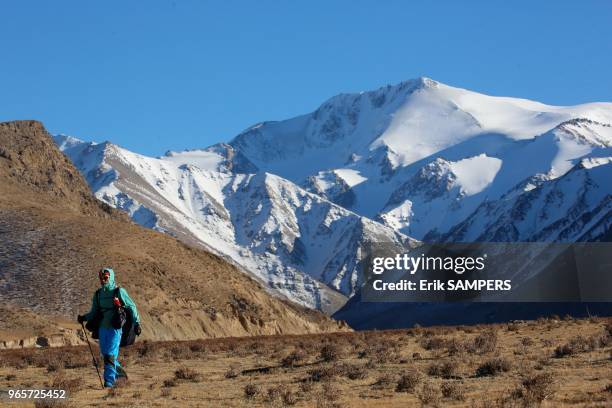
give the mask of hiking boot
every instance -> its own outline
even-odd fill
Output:
[[[128,375],[124,368],[120,366],[118,366],[116,367],[117,375],[116,373],[116,378],[124,378],[127,382],[128,378]]]

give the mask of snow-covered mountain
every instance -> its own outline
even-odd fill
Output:
[[[612,188],[612,103],[592,103],[568,107],[551,106],[523,99],[488,96],[421,78],[372,91],[334,96],[311,113],[283,121],[258,123],[226,143],[202,149],[168,153],[160,158],[145,157],[108,143],[90,143],[59,135],[55,141],[84,174],[99,199],[128,211],[135,221],[205,247],[232,260],[276,290],[305,305],[330,310],[343,301],[340,293],[350,297],[359,285],[358,272],[364,244],[374,241],[402,242],[412,238],[436,241],[504,240],[572,241],[601,239],[610,235]]]
[[[438,239],[450,242],[512,242],[517,241],[554,242],[601,241],[612,229],[612,148],[606,146],[603,142],[598,149],[595,140],[585,141],[584,148],[591,149],[586,157],[578,158],[571,168],[558,177],[553,174],[536,174],[525,179],[498,199],[484,202],[467,218],[453,227],[450,231]],[[612,127],[580,121],[562,125],[553,131],[550,136],[561,142],[569,143],[565,138],[583,137],[584,133],[574,133],[571,131],[577,127],[590,130],[596,129],[600,131],[597,135],[607,134],[612,141]]]
[[[99,199],[124,210],[139,224],[172,234],[185,242],[201,246],[229,259],[267,284],[270,288],[303,305],[328,311],[336,310],[358,287],[361,249],[368,241],[383,241],[404,242],[407,238],[391,229],[345,209],[317,195],[308,192],[289,181],[265,172],[242,173],[230,146],[203,151],[171,152],[160,158],[152,158],[133,153],[107,142],[98,144],[61,135],[55,137],[56,143],[81,171]],[[251,169],[247,162],[242,162],[245,170]]]
[[[435,239],[466,218],[484,202],[501,199],[505,194],[527,179],[533,177],[551,180],[560,177],[580,161],[600,149],[612,145],[612,103],[592,103],[568,107],[550,106],[523,99],[489,96],[445,85],[427,78],[421,78],[372,91],[333,97],[312,113],[280,122],[266,122],[253,126],[228,143],[259,169],[282,176],[359,214],[376,220],[417,239]]]

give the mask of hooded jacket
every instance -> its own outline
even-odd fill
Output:
[[[99,327],[108,328],[112,328],[112,318],[115,312],[115,307],[113,300],[116,286],[114,272],[111,268],[105,268],[104,270],[109,272],[109,280],[93,294],[92,305],[90,311],[84,316],[86,321],[93,319],[97,312],[101,311],[103,317]],[[140,318],[135,304],[124,288],[120,287],[119,290],[119,297],[123,304],[127,313],[131,313],[132,321],[136,324],[140,324]]]

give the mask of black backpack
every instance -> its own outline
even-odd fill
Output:
[[[112,326],[117,329],[122,328],[122,333],[120,347],[132,345],[135,341],[136,336],[134,328],[134,323],[132,317],[132,312],[128,313],[124,306],[125,306],[120,294],[120,287],[116,287],[113,296],[118,298],[122,305],[116,309],[116,311],[111,320]],[[92,339],[99,339],[99,327],[103,317],[99,300],[99,289],[96,293],[96,298],[98,307],[98,311],[92,319],[88,321],[85,327],[92,333]]]

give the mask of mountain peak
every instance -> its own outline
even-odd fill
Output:
[[[418,83],[421,87],[434,88],[441,84],[439,82],[428,77],[422,76],[415,79],[411,80],[410,81]]]

